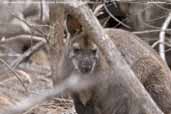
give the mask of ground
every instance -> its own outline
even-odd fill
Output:
[[[51,79],[49,75],[48,76],[49,72],[47,69],[42,71],[45,71],[40,73],[39,74],[38,70],[27,70],[25,66],[24,70],[20,65],[21,68],[14,70],[19,76],[22,81],[26,87],[24,88],[20,81],[17,79],[15,74],[8,69],[4,70],[0,70],[0,110],[5,109],[7,109],[11,104],[14,105],[19,102],[21,101],[34,92],[45,89],[52,88],[52,83]],[[68,98],[68,99],[63,98],[59,98],[55,97],[43,102],[38,104],[31,109],[27,110],[26,114],[76,114],[74,108],[72,99]],[[39,69],[43,70],[40,68],[39,68]]]

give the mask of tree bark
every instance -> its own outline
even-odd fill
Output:
[[[53,27],[50,29],[48,41],[49,52],[48,56],[49,54],[49,59],[51,67],[52,73],[52,77],[56,77],[52,79],[56,83],[60,82],[61,78],[58,74],[59,70],[56,69],[60,69],[60,62],[62,58],[63,54],[64,46],[64,41],[63,43],[64,35],[64,8],[62,4],[51,4],[49,5],[50,9],[50,23],[51,21],[50,25]]]

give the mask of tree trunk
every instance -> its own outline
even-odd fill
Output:
[[[62,58],[63,54],[64,44],[63,40],[64,38],[64,8],[62,4],[50,4],[50,23],[51,21],[50,25],[54,28],[50,29],[50,30],[48,42],[49,50],[49,59],[51,67],[52,73],[52,78],[53,76],[56,78],[53,78],[55,83],[60,82],[61,79],[62,78],[57,75],[58,74],[58,70],[56,69],[60,69],[60,62]]]

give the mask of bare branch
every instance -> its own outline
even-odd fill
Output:
[[[131,28],[131,27],[127,25],[115,17],[108,9],[105,3],[104,6],[104,7],[106,11],[110,16],[111,17],[120,24],[129,29]]]
[[[24,83],[20,78],[19,74],[12,69],[14,68],[11,68],[10,64],[9,66],[7,62],[1,59],[0,58],[0,62],[6,65],[6,66],[16,77],[22,85],[27,93],[28,91],[28,90]]]
[[[157,31],[157,33],[163,31],[161,30],[157,30],[153,29],[155,30],[147,30],[141,31],[137,31],[131,32],[137,35],[142,34],[152,33],[156,33]],[[171,29],[167,29],[164,31],[169,32],[171,31]]]
[[[164,46],[165,38],[165,32],[169,25],[171,20],[171,13],[169,13],[169,14],[162,26],[161,31],[159,37],[160,38],[159,41],[160,42],[159,47],[159,53],[164,62],[167,63],[166,61],[165,52],[165,44]]]
[[[39,42],[33,46],[31,47],[30,48],[30,49],[26,51],[23,55],[17,58],[11,65],[11,66],[13,69],[17,67],[15,66],[17,66],[22,62],[28,57],[30,56],[35,52],[45,45],[46,42],[42,41]]]
[[[48,37],[47,34],[46,34],[42,31],[37,28],[32,26],[25,20],[20,18],[11,12],[9,10],[9,13],[15,17],[15,18],[24,23],[30,28],[36,31],[42,35],[43,35],[43,37],[47,38]]]
[[[45,38],[41,37],[35,36],[24,34],[20,35],[14,36],[13,37],[9,37],[6,39],[2,41],[0,41],[0,44],[2,44],[15,41],[17,40],[18,41],[25,41],[23,40],[28,41],[28,40],[37,41],[41,41],[46,42]]]

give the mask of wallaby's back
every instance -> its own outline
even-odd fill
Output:
[[[139,79],[143,84],[146,89],[150,94],[159,107],[161,108],[163,112],[167,114],[171,114],[171,73],[168,67],[162,60],[159,56],[150,46],[140,39],[131,33],[123,30],[117,29],[106,29],[107,34],[111,37],[114,43],[121,53],[127,62],[131,67]]]

